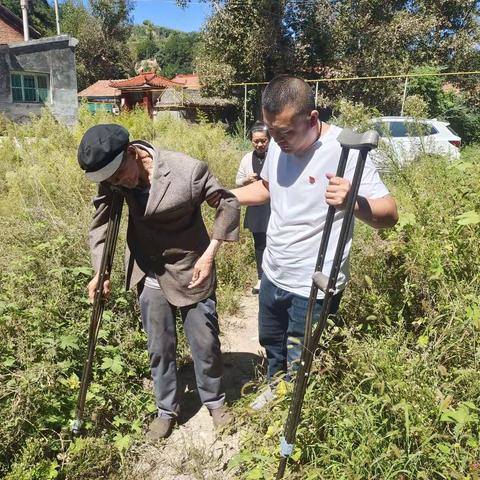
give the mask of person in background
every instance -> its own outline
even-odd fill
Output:
[[[242,159],[236,177],[236,185],[240,187],[245,186],[260,180],[260,174],[262,170],[266,156],[270,139],[270,135],[266,126],[263,122],[257,121],[252,128],[250,132],[250,139],[254,150],[246,154]],[[266,246],[266,235],[270,214],[270,203],[268,202],[262,205],[247,207],[243,226],[251,231],[254,240],[255,256],[258,280],[251,293],[259,294],[261,277],[263,272],[262,267],[262,263],[263,253]]]

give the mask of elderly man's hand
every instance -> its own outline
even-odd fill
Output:
[[[96,273],[96,274],[89,283],[87,287],[88,293],[88,295],[90,303],[93,303],[95,296],[95,294],[99,280],[99,272]],[[103,293],[105,299],[109,296],[111,289],[110,279],[108,277],[104,280],[103,289]]]
[[[211,252],[207,250],[198,260],[195,265],[193,271],[192,279],[187,287],[190,289],[203,286],[206,282],[212,273],[214,260],[214,256]]]
[[[326,176],[329,181],[325,196],[327,204],[334,207],[338,210],[342,210],[345,209],[348,196],[351,186],[350,180],[344,178],[335,176],[333,173],[327,173]]]

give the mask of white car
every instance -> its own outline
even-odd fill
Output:
[[[419,153],[439,154],[447,156],[454,160],[460,157],[461,138],[453,131],[448,122],[432,119],[419,120],[407,117],[394,116],[373,119],[374,127],[380,134],[380,141],[378,150],[373,153],[372,157],[380,168],[393,158],[400,166],[413,161]]]

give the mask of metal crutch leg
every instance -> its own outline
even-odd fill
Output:
[[[339,136],[338,140],[342,147],[342,151],[337,170],[337,176],[343,176],[350,149],[355,149],[359,151],[356,167],[347,203],[331,271],[329,277],[322,273],[322,269],[334,219],[335,211],[334,207],[329,207],[316,265],[315,271],[312,277],[312,284],[307,312],[304,342],[299,369],[296,377],[293,395],[280,447],[281,458],[278,469],[276,479],[283,479],[289,457],[293,451],[297,428],[300,421],[303,402],[313,359],[313,353],[318,345],[326,324],[330,310],[343,255],[352,225],[355,205],[368,152],[378,146],[378,133],[374,131],[359,134],[345,128]],[[311,331],[314,306],[319,288],[325,294],[318,323],[312,335]]]
[[[111,272],[120,223],[124,199],[122,194],[118,191],[114,189],[106,235],[99,273],[99,279],[95,293],[89,328],[88,348],[81,379],[79,395],[76,410],[76,418],[72,424],[72,435],[79,435],[82,425],[85,404],[88,386],[90,381],[93,359],[105,303],[103,292],[103,286],[104,282]]]

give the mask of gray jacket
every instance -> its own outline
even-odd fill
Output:
[[[148,272],[154,272],[166,298],[172,304],[178,306],[191,305],[208,297],[214,292],[216,284],[215,270],[204,286],[191,289],[187,288],[192,276],[194,265],[209,245],[210,239],[201,214],[201,203],[213,192],[221,190],[223,198],[217,208],[212,234],[212,238],[227,241],[237,241],[239,236],[240,207],[235,197],[231,192],[224,190],[208,169],[206,164],[181,153],[156,149],[146,142],[136,142],[154,150],[154,171],[147,203],[145,210],[134,190],[120,187],[128,207],[127,245],[125,258],[126,278],[126,288],[132,288],[142,280]],[[95,212],[89,235],[93,269],[99,270],[112,198],[112,190],[108,183],[104,182],[99,185],[98,193],[94,200]]]

